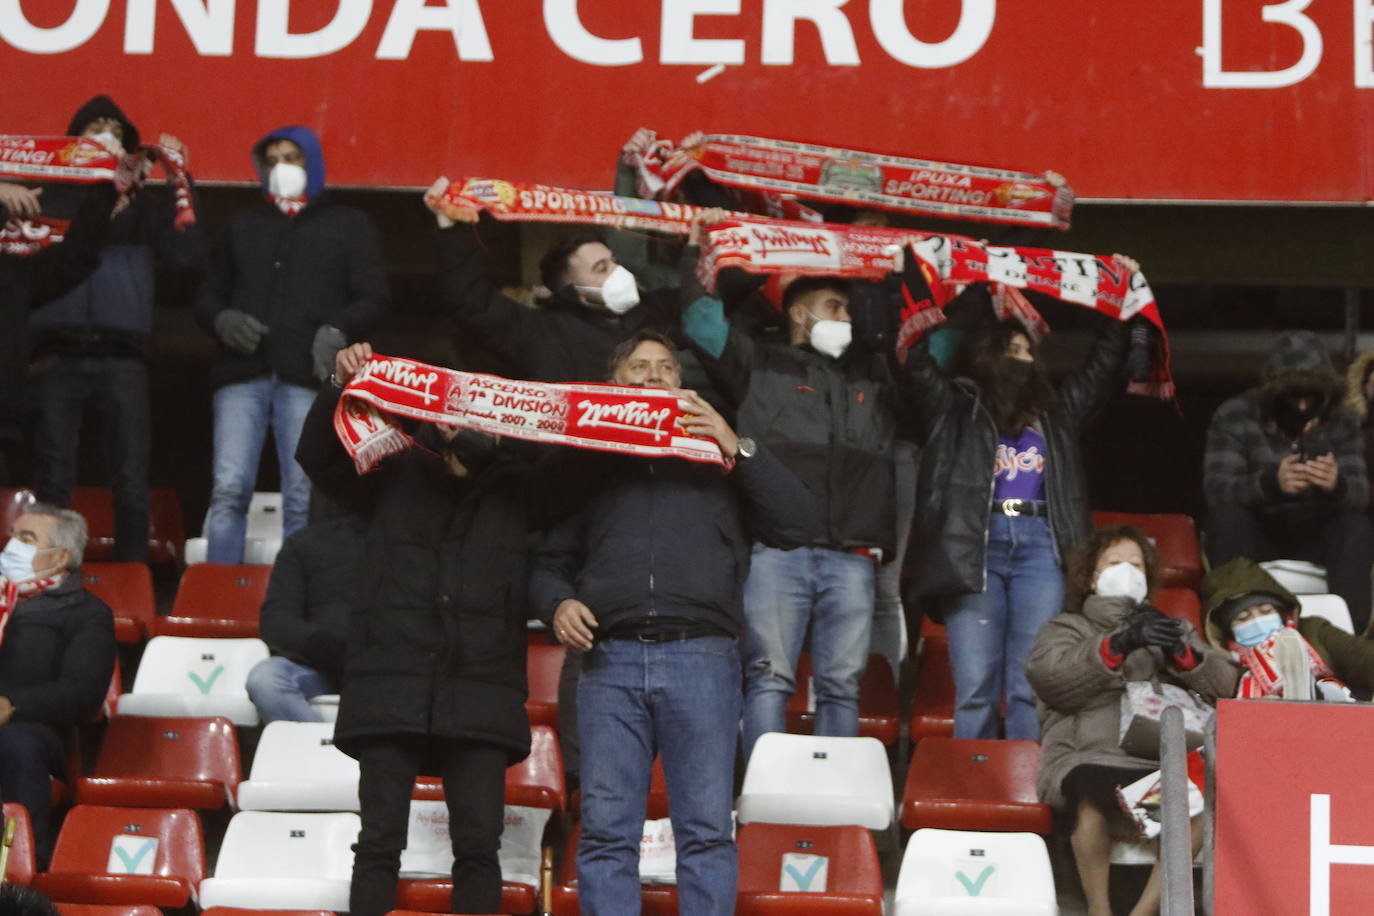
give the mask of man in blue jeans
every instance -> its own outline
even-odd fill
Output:
[[[817,510],[805,486],[764,448],[737,436],[715,410],[695,392],[683,391],[685,431],[715,440],[735,464],[731,471],[674,458],[651,459],[586,452],[570,453],[561,480],[589,495],[584,506],[548,531],[537,550],[531,585],[531,603],[570,651],[584,653],[577,697],[581,751],[582,830],[577,863],[581,911],[596,916],[639,913],[639,848],[653,759],[662,756],[676,846],[680,911],[700,916],[734,912],[738,859],[732,834],[733,764],[741,703],[740,658],[736,640],[743,628],[742,585],[748,572],[750,536],[771,541],[778,529],[807,523]],[[667,337],[643,330],[615,349],[612,378],[618,384],[678,388],[681,371]]]
[[[219,343],[211,368],[214,414],[213,485],[205,526],[208,562],[242,563],[247,514],[268,429],[273,433],[280,467],[285,536],[307,524],[310,484],[294,457],[301,430],[320,382],[330,377],[338,349],[368,334],[390,297],[376,228],[362,211],[334,203],[325,192],[325,162],[319,139],[306,127],[290,126],[271,131],[253,146],[252,156],[266,199],[232,216],[226,237],[213,255],[210,271],[194,306],[197,320]]]
[[[275,721],[322,721],[322,717],[309,701],[322,694],[337,694],[341,691],[351,609],[362,584],[361,573],[365,557],[365,527],[360,518],[329,506],[326,499],[316,495],[316,519],[286,540],[275,561],[260,617],[261,635],[273,653],[250,670],[245,686],[264,723]]]
[[[839,277],[798,278],[787,286],[781,303],[788,328],[788,342],[758,342],[726,321],[722,301],[699,291],[684,315],[683,327],[717,386],[738,409],[738,424],[755,432],[819,499],[821,511],[812,524],[783,530],[776,545],[755,543],[744,602],[749,632],[745,673],[744,742],[747,755],[761,734],[786,731],[786,706],[797,685],[796,668],[809,629],[817,735],[848,737],[857,735],[859,683],[867,662],[874,611],[876,568],[895,554],[896,528],[893,450],[896,390],[889,363],[867,321],[856,334],[850,315],[850,283]]]

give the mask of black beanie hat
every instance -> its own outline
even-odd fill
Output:
[[[79,136],[91,122],[101,118],[112,118],[120,123],[123,131],[122,144],[127,152],[133,152],[140,144],[140,136],[136,127],[110,97],[104,94],[95,96],[79,108],[72,118],[66,133],[71,136]]]

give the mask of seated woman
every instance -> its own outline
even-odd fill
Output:
[[[1158,557],[1152,542],[1135,526],[1113,526],[1095,531],[1072,552],[1068,565],[1065,611],[1048,622],[1038,635],[1027,662],[1027,677],[1036,694],[1043,737],[1039,793],[1044,802],[1075,817],[1072,845],[1090,916],[1110,916],[1108,877],[1113,831],[1132,836],[1134,829],[1117,802],[1115,790],[1159,769],[1159,760],[1129,756],[1119,745],[1120,706],[1127,682],[1156,679],[1192,690],[1209,703],[1234,695],[1241,671],[1227,654],[1209,646],[1187,622],[1169,618],[1146,602],[1158,582]],[[1131,914],[1157,913],[1160,902],[1160,873],[1157,865]],[[1194,850],[1201,844],[1201,819],[1193,819]]]
[[[1349,686],[1366,691],[1374,690],[1374,642],[1349,634],[1321,617],[1302,617],[1299,600],[1254,561],[1240,556],[1212,570],[1203,581],[1201,589],[1206,635],[1213,645],[1237,658],[1244,670],[1237,694],[1240,698],[1313,699],[1342,702],[1354,701]]]

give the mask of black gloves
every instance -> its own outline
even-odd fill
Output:
[[[897,284],[893,282],[855,284],[849,301],[848,310],[850,316],[853,344],[871,352],[890,353],[894,351],[901,320],[901,314],[897,299]]]
[[[347,339],[342,330],[325,324],[317,330],[314,336],[311,349],[311,354],[314,376],[321,381],[328,380],[334,371],[337,353],[347,345]]]
[[[213,318],[213,327],[217,336],[229,348],[245,355],[252,355],[258,347],[262,338],[268,332],[268,327],[252,315],[237,309],[224,309]]]
[[[1137,649],[1154,646],[1169,654],[1177,654],[1182,651],[1185,627],[1182,621],[1168,617],[1151,605],[1143,605],[1126,619],[1124,627],[1110,637],[1109,646],[1113,653],[1124,656]]]

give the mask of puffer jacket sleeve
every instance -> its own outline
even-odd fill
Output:
[[[1041,701],[1057,711],[1072,714],[1086,707],[1105,693],[1122,690],[1124,679],[1121,671],[1109,668],[1101,656],[1101,644],[1105,635],[1078,614],[1062,614],[1047,623],[1041,630],[1033,646],[1026,665],[1026,672],[1029,682]]]
[[[1203,466],[1203,487],[1209,506],[1228,504],[1252,506],[1267,500],[1281,498],[1277,486],[1276,465],[1252,469],[1249,457],[1255,451],[1250,440],[1259,438],[1258,424],[1242,398],[1235,398],[1221,405],[1214,414],[1208,428]]]
[[[1189,671],[1172,671],[1170,675],[1213,705],[1220,699],[1235,697],[1241,673],[1240,666],[1225,653],[1212,647],[1190,626],[1184,639],[1197,655],[1198,664]]]
[[[1365,459],[1365,444],[1362,432],[1347,412],[1341,410],[1340,435],[1338,441],[1331,444],[1339,472],[1339,484],[1332,495],[1341,508],[1362,511],[1368,507],[1370,499],[1369,483]]]

